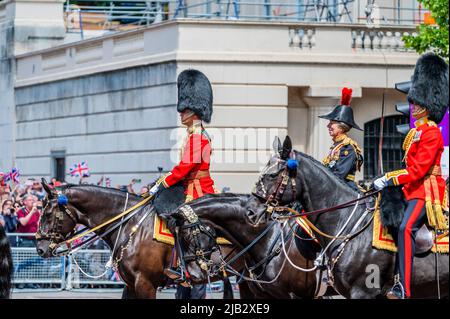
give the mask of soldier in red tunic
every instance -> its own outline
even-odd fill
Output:
[[[407,96],[408,100],[413,107],[413,116],[416,120],[414,128],[410,130],[403,144],[405,155],[406,168],[388,173],[374,181],[374,188],[380,190],[386,186],[392,186],[403,185],[403,191],[408,203],[398,234],[398,251],[397,255],[395,283],[386,296],[390,299],[398,299],[409,298],[411,294],[410,288],[415,250],[415,235],[422,225],[427,221],[430,226],[436,229],[448,229],[443,213],[443,204],[445,189],[445,182],[441,175],[441,157],[444,149],[443,138],[437,123],[441,122],[447,110],[449,101],[448,88],[448,66],[444,60],[432,53],[428,53],[419,58],[415,68],[410,89]]]
[[[216,193],[213,180],[210,175],[211,140],[203,126],[202,121],[209,123],[212,115],[213,97],[211,85],[208,79],[204,74],[196,70],[190,69],[184,71],[179,75],[177,83],[178,89],[178,101],[177,110],[180,114],[182,124],[187,127],[187,137],[181,151],[179,164],[174,167],[171,171],[163,176],[149,191],[150,195],[156,194],[160,187],[169,188],[177,183],[182,182],[185,188],[186,202],[201,197],[206,194]],[[165,270],[166,275],[173,279],[182,281],[183,276],[174,264],[174,268]]]
[[[181,121],[187,128],[187,138],[182,148],[179,164],[173,168],[170,172],[163,176],[158,182],[150,191],[151,195],[155,194],[161,185],[168,188],[179,182],[183,182],[186,189],[185,193],[187,202],[209,193],[215,193],[214,182],[210,176],[209,172],[211,151],[211,141],[209,136],[202,124],[202,121],[209,123],[211,119],[212,111],[212,89],[209,81],[205,75],[199,71],[195,70],[186,70],[181,73],[178,78],[178,102],[177,109],[181,117]]]

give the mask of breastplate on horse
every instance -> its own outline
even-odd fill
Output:
[[[328,126],[329,132],[333,139],[333,143],[327,156],[321,162],[340,178],[346,182],[353,189],[358,190],[355,180],[356,171],[359,171],[363,163],[363,159],[362,152],[356,141],[347,136],[347,132],[352,128],[361,129],[354,121],[353,112],[350,103],[352,90],[347,88],[343,88],[340,104],[335,107],[333,111],[325,115],[318,116],[321,118],[330,120]]]
[[[409,102],[413,109],[413,115],[416,119],[415,126],[407,135],[403,144],[405,155],[404,160],[406,165],[405,169],[389,172],[382,177],[374,181],[374,187],[379,190],[387,186],[402,185],[404,193],[408,203],[398,234],[398,241],[397,266],[394,286],[388,294],[388,297],[393,299],[410,297],[411,293],[410,289],[413,264],[413,257],[415,252],[414,243],[417,232],[424,223],[438,230],[448,230],[448,222],[443,213],[444,207],[445,182],[441,175],[441,159],[444,148],[442,135],[436,124],[441,122],[447,110],[449,102],[448,87],[448,66],[444,60],[435,54],[429,53],[419,58],[414,71],[410,88],[406,93]]]

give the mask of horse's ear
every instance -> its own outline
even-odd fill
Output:
[[[273,142],[273,149],[276,155],[277,154],[281,154],[282,148],[281,142],[278,136],[276,136]]]
[[[54,194],[52,190],[49,186],[45,178],[42,178],[41,181],[44,189],[47,193],[48,194],[48,198],[50,198],[50,199],[54,197]]]
[[[286,136],[285,140],[284,140],[281,154],[281,158],[284,160],[285,160],[290,156],[292,149],[292,142],[289,136]]]

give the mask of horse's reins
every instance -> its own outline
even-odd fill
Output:
[[[308,218],[304,218],[305,223],[320,235],[332,239],[346,239],[353,236],[351,234],[344,236],[335,236],[327,234],[323,232],[314,225]],[[319,211],[313,211],[306,213],[300,213],[294,210],[289,207],[283,207],[282,211],[288,211],[294,215],[286,216],[277,216],[277,219],[287,219],[305,216],[311,213],[319,213]],[[364,196],[351,201],[337,206],[328,211],[328,210],[320,212],[322,213],[336,210],[341,208],[350,207],[350,203],[356,203],[365,198]],[[378,210],[379,204],[379,198],[377,198],[374,209],[372,208],[375,213]],[[369,222],[369,225],[373,218],[373,214]],[[355,204],[355,209],[356,209],[359,204]],[[378,191],[370,195],[371,196],[377,193]]]
[[[349,207],[353,204],[365,199],[373,196],[379,193],[381,191],[379,190],[371,190],[366,193],[362,196],[344,203],[334,206],[327,208],[315,210],[307,212],[303,212],[301,213],[294,210],[288,207],[284,206],[277,206],[274,211],[289,211],[293,213],[295,213],[295,215],[283,216],[276,217],[279,219],[287,219],[317,214],[330,212]]]
[[[77,222],[66,205],[58,202],[58,206],[60,210],[55,213],[55,216],[57,223],[53,223],[52,231],[49,233],[43,232],[40,228],[38,233],[36,233],[36,239],[50,239],[50,243],[49,247],[54,251],[52,255],[62,255],[67,253],[73,249],[79,248],[86,245],[91,242],[105,236],[126,222],[138,212],[137,208],[141,207],[154,197],[150,195],[140,202],[116,216],[93,228],[86,231],[78,232],[73,231],[69,233],[63,238],[58,231],[62,226],[62,220],[63,212],[66,212],[69,217],[73,220],[76,226]],[[115,225],[102,234],[95,236],[75,247],[71,247],[71,243],[110,224],[119,219],[119,218],[123,218],[121,222]],[[53,239],[64,239],[60,242],[54,242]],[[134,213],[124,218],[124,216],[134,211]],[[62,251],[57,252],[57,249],[64,247]],[[58,192],[57,196],[66,196]],[[67,239],[68,237],[72,238]]]
[[[132,207],[128,209],[122,213],[108,220],[103,223],[76,236],[66,241],[67,244],[69,245],[74,241],[85,236],[90,233],[94,232],[99,229],[103,228],[104,226],[108,225],[131,212],[147,203],[154,196],[150,195],[143,200]]]

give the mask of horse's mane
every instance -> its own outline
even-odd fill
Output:
[[[228,192],[226,193],[206,194],[203,196],[199,198],[195,199],[191,202],[185,204],[188,204],[193,203],[191,204],[199,203],[199,204],[204,201],[207,201],[211,199],[215,199],[216,201],[220,202],[220,199],[227,199],[232,198],[241,199],[242,201],[242,197],[246,197],[247,198],[251,196],[250,194],[245,194]]]
[[[126,196],[127,193],[131,196],[139,197],[141,196],[132,193],[122,191],[118,189],[114,188],[105,187],[97,185],[89,184],[68,184],[60,187],[61,191],[65,191],[72,188],[93,188],[99,190],[103,192],[107,192],[114,193],[119,195]]]
[[[343,180],[320,162],[311,156],[305,153],[298,151],[294,150],[295,155],[296,153],[296,157],[298,156],[303,157],[309,160],[313,163],[315,167],[319,169],[326,175],[331,179],[335,181],[350,190],[351,190],[356,193],[356,191],[352,188]]]
[[[226,203],[226,199],[235,199],[239,200],[240,207],[244,207],[248,200],[248,198],[252,195],[248,194],[242,194],[227,192],[228,193],[207,194],[190,202],[180,205],[177,209],[180,207],[185,205],[194,206],[194,210],[196,205],[202,205],[209,202],[213,203],[224,204]],[[231,211],[230,214],[232,214],[236,213],[236,211]]]

